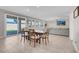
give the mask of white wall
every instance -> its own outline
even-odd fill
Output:
[[[70,15],[70,39],[73,40],[77,48],[79,49],[79,15],[75,20],[73,17],[73,11]]]
[[[48,23],[48,28],[58,28],[62,27],[65,28],[69,28],[69,18],[67,17],[54,17],[50,20],[49,18]],[[65,22],[66,20],[66,25],[64,26],[58,26],[56,20],[61,18],[64,18]]]
[[[79,15],[75,20],[73,17],[73,11],[70,16],[70,39],[72,40],[76,40],[74,41],[79,40]]]
[[[50,33],[53,34],[64,35],[68,36],[69,34],[69,29],[68,31],[69,25],[69,17],[54,17],[52,18],[47,21],[49,30],[50,30]],[[56,21],[58,20],[56,19],[59,19],[62,18],[66,21],[66,25],[64,26],[58,26]]]

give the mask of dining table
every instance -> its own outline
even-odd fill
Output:
[[[34,33],[40,37],[35,41],[38,42],[38,39],[40,44],[41,39],[42,36],[45,32],[41,30],[35,30]],[[25,36],[27,32],[28,35],[28,40],[30,40],[29,31],[30,30],[24,30],[24,34]]]

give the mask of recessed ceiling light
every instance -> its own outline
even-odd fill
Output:
[[[25,10],[28,12],[30,12],[30,9],[28,8]]]

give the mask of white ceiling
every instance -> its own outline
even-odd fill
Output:
[[[71,6],[0,6],[1,9],[3,9],[14,12],[28,16],[35,17],[42,19],[49,19],[56,16],[64,17],[69,16],[69,15],[73,9],[75,7]]]

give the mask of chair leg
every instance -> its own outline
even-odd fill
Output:
[[[41,43],[41,39],[39,39],[39,45]]]
[[[21,40],[19,41],[22,41],[22,37],[21,35]]]
[[[26,35],[26,40],[28,40],[28,37]]]
[[[49,44],[49,38],[47,36],[47,40]]]
[[[25,42],[25,35],[24,37],[24,44]]]
[[[36,45],[36,39],[34,39],[34,48]]]
[[[47,46],[47,40],[45,38],[45,43]]]
[[[30,41],[29,39],[30,43],[29,44],[31,45],[31,38]]]
[[[44,43],[44,39],[42,39],[43,44]]]

